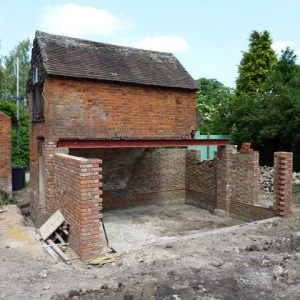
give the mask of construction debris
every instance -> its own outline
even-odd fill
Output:
[[[57,210],[40,228],[39,230],[38,230],[43,240],[47,240],[51,234],[53,234],[65,221],[65,219],[60,210]]]
[[[64,252],[69,244],[68,242],[69,228],[69,224],[66,222],[64,217],[58,209],[34,234],[37,240],[41,241],[43,247],[49,254],[52,257],[56,260],[60,257],[66,264],[71,264],[71,260]]]
[[[111,255],[107,256],[96,259],[89,261],[89,264],[92,265],[96,265],[103,266],[105,264],[115,262],[117,257],[116,255]]]

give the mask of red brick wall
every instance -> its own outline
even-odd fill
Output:
[[[274,209],[257,205],[259,185],[259,156],[258,152],[253,151],[241,153],[237,153],[235,146],[227,146],[225,147],[219,147],[217,156],[215,160],[199,162],[196,156],[196,151],[187,151],[186,176],[186,202],[212,211],[217,208],[216,212],[231,215],[239,219],[248,220],[256,220],[266,218],[274,217]]]
[[[63,138],[113,138],[120,137],[137,138],[156,137],[160,138],[175,137],[189,137],[190,128],[195,125],[195,92],[183,90],[113,83],[96,82],[85,80],[66,79],[54,78],[48,78],[45,92],[49,108],[49,133],[54,139]]]
[[[274,211],[272,207],[264,207],[266,206],[248,204],[240,202],[236,202],[233,204],[232,202],[231,206],[230,213],[231,216],[241,220],[249,221],[265,219],[274,217],[275,216]]]
[[[232,187],[231,198],[231,206],[233,206],[237,203],[243,203],[252,205],[257,203],[258,198],[259,184],[259,155],[257,151],[252,152],[247,154],[238,153],[231,155],[231,172],[230,183]]]
[[[289,152],[276,152],[274,156],[274,190],[275,200],[274,207],[275,211],[278,216],[287,217],[291,215],[292,211],[292,183],[293,161],[293,153]]]
[[[54,155],[55,161],[54,193],[55,197],[54,210],[60,209],[65,218],[70,225],[70,233],[69,238],[71,246],[80,257],[81,259],[86,260],[100,256],[101,246],[101,224],[100,222],[102,206],[101,189],[100,191],[101,182],[101,160],[95,159],[86,159],[58,153]]]
[[[56,142],[61,138],[114,138],[118,137],[139,138],[150,138],[189,137],[190,128],[195,125],[195,92],[186,90],[152,87],[84,80],[67,79],[50,77],[46,79],[44,86],[44,121],[32,123],[31,129],[30,145],[31,199],[31,214],[35,224],[41,224],[54,210],[54,154],[56,150]],[[45,142],[46,188],[46,209],[39,207],[39,171],[38,138],[43,138]],[[30,93],[29,100],[30,117],[32,117],[32,98]]]
[[[11,118],[5,114],[1,112],[0,113],[0,187],[2,188],[9,193],[13,192],[12,191],[12,176],[11,172],[12,168],[11,163],[11,153],[12,149],[11,142]]]
[[[230,184],[231,182],[231,167],[232,155],[236,153],[236,149],[231,146],[223,146],[218,148],[218,152],[216,158],[216,165],[217,187],[217,209],[222,210],[228,213],[230,209],[231,195],[232,189]]]
[[[103,162],[103,206],[104,210],[128,207],[143,204],[155,203],[159,201],[169,200],[173,201],[179,199],[184,200],[185,196],[185,149],[70,149],[70,154],[89,158],[94,157],[101,158]]]
[[[216,207],[217,201],[217,182],[215,160],[211,161],[199,161],[199,152],[195,150],[188,150],[186,156],[186,202],[193,205],[207,209],[211,211]]]

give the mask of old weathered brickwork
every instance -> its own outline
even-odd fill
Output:
[[[195,150],[187,150],[186,159],[186,202],[205,209],[212,211],[216,207],[217,201],[217,178],[216,173],[215,160],[209,161],[199,161],[199,152]]]
[[[185,149],[70,149],[70,154],[88,158],[92,157],[101,158],[103,162],[103,210],[129,207],[132,206],[149,204],[167,200],[184,200],[185,196]]]
[[[276,152],[274,156],[274,190],[275,200],[274,207],[276,214],[283,217],[287,217],[291,215],[292,211],[292,183],[293,161],[293,153],[287,152]]]
[[[87,159],[58,153],[54,155],[54,168],[55,172],[54,181],[54,195],[55,201],[53,204],[53,210],[60,209],[70,226],[70,234],[69,236],[70,244],[81,259],[86,260],[99,257],[101,250],[102,243],[101,225],[100,221],[102,208],[101,187],[101,160],[97,159]]]
[[[12,191],[12,176],[11,155],[12,148],[11,143],[11,118],[5,114],[1,112],[0,113],[0,188],[3,188],[6,192],[11,193]]]
[[[55,140],[61,138],[152,138],[189,137],[190,130],[195,124],[195,92],[191,91],[176,89],[143,86],[114,83],[96,82],[85,80],[50,78],[46,80],[46,87],[45,91],[46,99],[50,99],[48,119],[49,124],[55,124],[55,126],[49,126],[49,133]]]

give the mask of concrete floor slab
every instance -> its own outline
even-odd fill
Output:
[[[110,211],[104,213],[104,221],[109,241],[110,246],[114,248],[117,252],[124,252],[138,249],[147,245],[163,241],[174,240],[174,238],[198,232],[205,231],[217,228],[240,224],[241,221],[230,218],[222,218],[214,215],[205,210],[180,202],[169,202],[160,204]]]

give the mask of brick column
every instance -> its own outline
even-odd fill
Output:
[[[12,190],[12,177],[11,154],[12,150],[11,141],[11,118],[5,114],[1,112],[0,113],[0,187],[10,194],[11,194]]]
[[[293,153],[289,152],[275,152],[274,157],[274,196],[275,194],[274,208],[276,215],[283,217],[287,217],[291,215],[292,209],[292,182],[293,160]]]
[[[248,155],[248,158],[239,162],[241,164],[240,169],[241,167],[242,172],[239,176],[238,180],[241,180],[239,185],[240,191],[239,191],[243,200],[241,202],[252,204],[257,204],[258,200],[259,190],[259,173],[260,175],[259,166],[259,151],[254,151],[251,147],[251,143],[243,143],[239,152],[239,154]]]
[[[232,146],[222,146],[218,148],[216,160],[216,166],[217,188],[217,209],[224,212],[229,213],[230,208],[231,188],[230,184],[231,182],[231,156],[233,151],[234,151]]]
[[[60,209],[66,219],[70,225],[70,245],[82,260],[88,260],[94,258],[99,257],[102,247],[102,233],[100,219],[102,216],[101,182],[102,176],[100,175],[102,162],[100,159],[87,159],[64,154],[57,153],[54,155],[55,161],[54,192],[56,200],[55,209]]]

